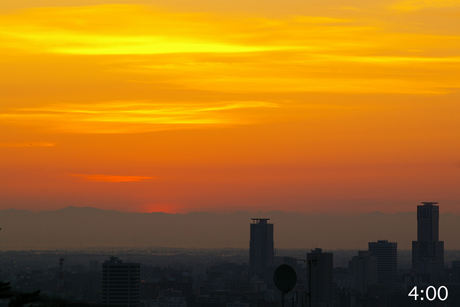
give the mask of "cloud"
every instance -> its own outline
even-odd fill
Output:
[[[190,53],[232,53],[287,49],[296,47],[256,44],[249,44],[237,38],[242,30],[235,20],[220,20],[209,14],[187,13],[173,13],[165,11],[159,11],[149,7],[134,5],[101,5],[95,6],[48,8],[38,8],[21,11],[17,14],[4,16],[0,24],[0,35],[2,34],[6,46],[30,51],[55,53],[88,55],[105,54],[119,55],[123,54],[138,55],[145,54]]]
[[[154,179],[156,177],[146,176],[133,176],[105,175],[97,174],[93,175],[81,174],[72,174],[72,176],[75,176],[80,178],[84,181],[89,182],[105,182],[109,183],[126,182],[138,182],[146,180]]]
[[[56,146],[56,143],[46,142],[0,142],[0,147],[52,147]]]
[[[29,124],[34,123],[39,126],[43,126],[56,131],[80,133],[133,133],[190,128],[198,126],[248,124],[255,122],[251,118],[243,114],[228,114],[228,112],[241,109],[276,107],[274,103],[259,101],[244,101],[213,103],[154,103],[143,101],[115,101],[95,104],[56,104],[30,108],[16,108],[10,109],[0,115],[3,120],[18,123]]]
[[[396,10],[405,11],[411,11],[424,9],[431,8],[436,8],[453,7],[457,6],[460,7],[460,0],[405,0],[395,4],[391,8]]]
[[[393,10],[379,8],[379,14],[366,12],[337,10],[319,11],[313,9],[304,15],[262,17],[258,15],[211,13],[188,13],[160,10],[150,6],[132,5],[101,5],[92,6],[35,8],[2,15],[0,19],[0,38],[4,52],[25,53],[32,57],[40,52],[44,56],[63,54],[59,59],[87,63],[100,58],[87,55],[118,55],[105,58],[93,66],[89,77],[81,78],[76,67],[73,76],[76,85],[90,83],[91,90],[102,83],[101,93],[110,88],[112,98],[114,79],[126,90],[134,83],[150,83],[161,89],[196,90],[222,94],[247,93],[282,93],[305,92],[350,93],[443,94],[457,90],[460,86],[457,73],[460,68],[460,38],[453,29],[460,28],[457,18],[429,26],[409,21]],[[84,133],[122,133],[176,129],[180,126],[219,125],[252,122],[251,118],[232,118],[221,113],[217,116],[171,115],[169,119],[164,115],[132,114],[122,111],[89,114],[86,105],[84,113],[70,112],[69,125],[64,122],[57,125],[62,130],[75,131],[74,122],[80,122]],[[435,0],[400,2],[415,7],[453,5],[459,1]],[[56,119],[43,107],[43,114],[37,110],[37,117]],[[194,103],[191,108],[200,108],[204,106]],[[26,117],[22,113],[8,116]],[[17,77],[19,81],[22,87],[24,78]],[[449,24],[448,33],[442,26]],[[146,92],[147,87],[135,87]],[[129,127],[119,123],[132,123]]]
[[[298,15],[281,18],[264,18],[259,16],[192,13],[178,13],[156,9],[150,6],[130,5],[100,5],[95,6],[40,8],[19,11],[15,14],[4,15],[0,21],[0,37],[4,46],[34,53],[55,53],[81,55],[141,55],[197,53],[240,53],[263,52],[286,50],[305,50],[312,51],[345,50],[350,43],[358,44],[361,48],[370,45],[361,36],[376,29],[374,26],[364,26],[357,24],[356,20],[323,16]]]

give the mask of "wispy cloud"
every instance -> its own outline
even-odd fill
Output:
[[[433,8],[456,7],[454,6],[460,7],[460,0],[403,0],[393,5],[392,8],[397,10],[404,11],[411,11],[424,9]]]
[[[0,147],[52,147],[56,146],[56,143],[48,142],[0,142]]]
[[[88,182],[105,182],[109,183],[128,182],[138,182],[146,180],[154,179],[156,177],[146,176],[128,176],[112,175],[92,174],[94,175],[82,174],[72,174],[72,176],[78,177],[82,180]]]
[[[244,101],[201,104],[197,103],[167,103],[161,104],[142,101],[115,101],[95,104],[56,104],[30,108],[18,108],[10,109],[0,114],[0,118],[6,121],[27,123],[47,127],[56,131],[83,133],[133,133],[175,129],[195,126],[249,124],[254,122],[243,114],[228,114],[229,111],[241,109],[276,107],[274,103],[259,101]]]
[[[65,8],[39,8],[22,11],[18,15],[6,16],[0,22],[0,34],[4,40],[7,47],[30,50],[35,48],[35,52],[45,52],[71,54],[131,54],[200,53],[204,52],[217,53],[232,53],[287,49],[297,47],[255,43],[251,44],[239,38],[241,30],[235,20],[217,20],[215,16],[209,14],[187,13],[175,13],[164,11],[159,11],[149,7],[134,5],[102,5]]]
[[[35,53],[55,53],[89,55],[107,54],[118,55],[184,54],[191,53],[244,53],[289,50],[297,50],[323,52],[342,51],[357,48],[373,48],[377,40],[369,39],[379,28],[372,24],[363,25],[360,20],[325,16],[298,15],[280,18],[268,18],[255,16],[193,13],[178,13],[137,5],[101,5],[97,6],[38,8],[20,11],[16,14],[2,16],[0,23],[0,36],[4,47]]]
[[[450,30],[446,32],[442,27],[430,27],[406,20],[398,11],[390,10],[386,1],[384,7],[378,7],[378,13],[362,11],[361,3],[328,11],[311,10],[310,14],[272,17],[245,14],[199,13],[181,13],[138,5],[107,5],[70,7],[36,8],[3,15],[0,21],[0,38],[3,48],[11,53],[20,51],[32,54],[66,54],[65,58],[84,58],[88,55],[117,55],[93,70],[108,78],[123,78],[124,83],[151,83],[158,87],[208,91],[224,93],[297,92],[430,94],[444,94],[459,89],[460,82],[456,76],[460,66],[460,40],[455,28],[459,28],[458,19],[452,18],[447,23]],[[117,110],[101,114],[96,110],[91,114],[86,105],[83,112],[69,111],[72,120],[84,123],[84,131],[115,132],[164,130],[169,125],[206,125],[243,122],[243,118],[232,118],[225,116],[192,116],[190,109],[196,114],[203,105],[194,105],[190,108],[160,114],[156,111],[140,109],[144,114]],[[406,0],[394,5],[397,10],[455,6],[460,0]],[[139,127],[127,129],[115,123],[134,123]],[[38,116],[48,117],[53,115],[45,108],[41,108],[44,113],[36,112]],[[59,127],[67,129],[65,123]]]

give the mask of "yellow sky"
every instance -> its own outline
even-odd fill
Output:
[[[447,211],[458,211],[458,187],[460,167],[460,104],[460,1],[349,1],[346,6],[340,1],[197,1],[171,0],[167,5],[158,1],[19,1],[5,0],[0,5],[0,132],[2,208],[16,207],[36,210],[83,204],[126,211],[154,210],[168,204],[172,213],[199,210],[226,212],[245,208],[310,212],[413,211],[418,201],[439,201]]]

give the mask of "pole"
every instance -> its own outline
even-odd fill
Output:
[[[308,261],[309,271],[309,286],[308,301],[309,307],[311,307],[311,283],[312,281],[311,274],[312,276],[311,271],[311,261],[312,260]]]
[[[312,288],[312,270],[311,272],[312,263],[316,265],[316,259],[310,259],[312,260],[307,260],[307,262],[309,266],[309,290],[308,297],[309,307],[313,306],[312,305],[312,294],[311,296],[312,291],[311,286]]]
[[[311,299],[311,283],[312,285],[311,278],[311,264],[313,263],[316,265],[317,260],[315,259],[310,259],[312,260],[305,259],[307,260],[298,260],[305,263],[305,261],[308,265],[309,289],[309,293],[304,295],[306,300],[308,296],[308,306],[310,307],[312,306]],[[303,300],[302,302],[302,307],[303,305]]]
[[[64,258],[60,258],[59,263],[60,267],[59,278],[59,291],[61,295],[62,295],[64,291],[63,282],[63,272],[62,270],[63,266]]]

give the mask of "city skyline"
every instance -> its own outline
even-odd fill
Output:
[[[250,240],[244,256],[237,249],[203,250],[195,248],[187,250],[150,248],[139,253],[132,249],[125,253],[105,252],[101,250],[84,253],[80,251],[6,251],[1,253],[0,262],[8,262],[2,275],[8,282],[2,282],[2,291],[11,303],[23,297],[35,301],[48,301],[51,307],[66,302],[77,302],[82,306],[124,306],[166,307],[173,305],[179,307],[249,307],[284,306],[285,301],[292,302],[292,306],[333,306],[350,307],[383,306],[390,302],[395,307],[417,306],[417,298],[436,301],[436,306],[458,306],[459,272],[458,250],[454,251],[446,266],[444,260],[444,241],[439,241],[439,227],[443,225],[439,218],[439,207],[436,202],[423,202],[411,216],[417,240],[412,243],[412,263],[408,260],[408,252],[398,252],[398,242],[391,242],[387,240],[367,241],[368,250],[342,250],[323,252],[323,242],[316,243],[310,251],[285,250],[282,255],[275,254],[274,233],[274,223],[269,223],[271,218],[246,218],[245,238]],[[127,213],[109,211],[117,220],[116,225],[126,234],[126,225],[122,221],[127,219]],[[226,228],[223,223],[205,213],[208,218],[198,224],[214,222],[218,229]],[[396,224],[386,222],[384,236],[389,235]],[[86,207],[100,220],[105,211]],[[148,233],[151,238],[154,231],[146,231],[137,222],[136,233]],[[92,235],[96,234],[88,228],[92,221],[86,221],[86,225],[80,221],[78,227],[87,229]],[[74,216],[81,208],[67,208],[67,216]],[[70,223],[54,213],[52,217],[63,225]],[[162,231],[158,232],[162,238],[171,231],[158,224]],[[194,228],[182,218],[183,225],[191,232]],[[277,232],[286,228],[288,224],[277,223]],[[59,264],[49,265],[50,257],[59,259]],[[121,240],[118,233],[111,231],[109,237]],[[17,215],[25,212],[17,210],[4,210]],[[239,228],[234,219],[230,226],[235,230]],[[8,292],[12,285],[19,292],[13,293]],[[177,226],[172,220],[167,220],[165,224]],[[127,260],[122,260],[114,254],[122,254]],[[296,221],[290,214],[289,225]],[[108,260],[100,263],[100,258],[108,256]],[[369,235],[371,228],[360,232]],[[164,220],[170,214],[160,213]],[[105,232],[97,223],[98,232]],[[313,232],[307,232],[310,239],[314,236]],[[61,230],[59,235],[68,240]],[[352,236],[351,232],[343,231],[348,236]],[[68,256],[70,260],[70,266],[66,265]],[[41,294],[42,286],[47,292]],[[40,230],[40,225],[31,225]],[[337,264],[335,253],[339,255]],[[129,241],[137,242],[135,237]],[[315,229],[318,234],[323,230]],[[335,230],[341,227],[335,224]]]
[[[369,2],[329,0],[325,2],[292,0],[260,2],[255,0],[222,1],[146,0],[2,0],[0,6],[0,145],[0,210],[12,208],[36,211],[54,210],[70,206],[134,212],[186,213],[199,211],[222,213],[271,211],[278,210],[311,214],[355,214],[378,211],[388,213],[409,212],[421,200],[442,202],[444,212],[460,213],[458,186],[460,180],[459,71],[460,5],[458,1],[381,0]]]

